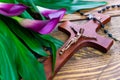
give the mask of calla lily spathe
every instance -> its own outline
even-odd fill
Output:
[[[42,34],[47,34],[51,32],[56,26],[60,20],[61,20],[64,15],[66,11],[65,9],[59,9],[61,10],[57,10],[55,11],[45,15],[48,19],[49,17],[49,20],[35,20],[25,19],[18,17],[14,17],[14,19],[18,21],[20,25],[24,27],[39,33]]]
[[[63,8],[59,10],[50,9],[38,6],[37,7],[38,9],[42,15],[50,19],[59,17],[60,15],[62,19],[62,17],[63,17],[66,11],[67,10]]]
[[[0,14],[4,15],[5,16],[15,16],[20,15],[23,11],[27,9],[28,7],[22,4],[18,4],[4,3],[0,2]]]

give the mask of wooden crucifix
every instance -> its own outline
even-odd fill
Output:
[[[59,70],[72,56],[75,52],[76,51],[83,47],[89,46],[99,50],[105,53],[106,52],[109,50],[113,43],[113,40],[108,38],[103,37],[96,33],[101,27],[99,23],[97,21],[91,20],[89,21],[85,24],[81,25],[77,25],[72,23],[69,21],[67,21],[63,23],[58,27],[59,29],[60,30],[64,32],[69,35],[69,38],[68,39],[64,44],[57,52],[56,54],[57,54],[56,60],[55,73],[53,76],[52,71],[52,64],[51,62],[52,60],[50,56],[44,63],[44,67],[46,74],[47,80],[51,80]],[[110,16],[105,15],[96,13],[94,14],[93,14],[95,18],[99,19],[103,24],[105,24],[111,20]]]

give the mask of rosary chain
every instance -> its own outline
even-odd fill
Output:
[[[118,38],[113,37],[113,35],[106,29],[105,28],[105,27],[99,20],[95,18],[91,18],[87,17],[86,20],[92,20],[90,19],[97,20],[99,22],[104,33],[108,35],[108,37],[109,37],[116,41],[120,42],[120,40],[116,39]],[[104,13],[104,12],[109,10],[111,7],[111,9],[114,8],[120,8],[120,4],[116,5],[107,6],[96,12],[100,13]],[[87,16],[83,14],[85,13],[81,12],[80,13],[81,16]],[[90,14],[89,13],[89,15],[90,15]]]

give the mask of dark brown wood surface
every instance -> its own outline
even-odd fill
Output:
[[[80,49],[79,51],[75,53],[73,57],[65,64],[57,74],[54,79],[55,80],[119,80],[120,78],[120,43],[116,42],[115,41],[111,49],[105,54],[95,49],[89,47]],[[120,25],[119,21],[120,17],[116,17],[112,18],[111,22],[106,25],[106,29],[108,29],[113,35],[114,36],[120,40]],[[68,36],[63,33],[59,31],[58,31],[53,34],[55,37],[64,41],[66,40]],[[105,36],[107,37],[103,32],[101,29],[98,33],[103,36]],[[74,23],[81,24],[85,22],[83,21],[80,21],[76,22],[72,22]]]
[[[57,74],[53,80],[120,80],[120,43],[116,42],[115,41],[111,49],[105,54],[95,49],[88,47],[83,48],[81,49],[77,52],[74,55],[61,69]],[[106,29],[108,29],[113,35],[114,36],[120,40],[120,18],[119,16],[117,17],[112,18],[111,22],[106,25]],[[66,41],[68,37],[66,34],[60,31],[57,31],[52,34],[52,35],[57,38],[63,41]],[[116,0],[106,0],[112,4],[120,4],[120,1]],[[73,14],[71,15],[75,17],[67,17],[63,19],[67,20],[71,19],[73,20],[79,16],[76,17],[76,14]],[[83,24],[87,21],[76,21],[72,22],[81,25],[79,24]],[[103,36],[104,36],[108,37],[103,33],[102,29],[101,31],[100,29],[98,33]],[[116,10],[117,11],[112,11],[108,13],[110,14],[117,14],[114,12],[120,12]]]
[[[65,22],[60,25],[59,28],[60,30],[66,33],[66,32],[70,34],[68,39],[64,44],[57,52],[56,55],[57,53],[56,62],[55,69],[54,73],[56,74],[59,70],[73,55],[73,54],[81,48],[83,47],[87,47],[89,46],[94,48],[98,50],[106,53],[111,47],[113,43],[113,40],[112,39],[101,36],[100,35],[96,33],[101,27],[99,23],[98,22],[93,20],[89,20],[88,22],[82,25],[73,24],[72,22],[68,21]],[[73,37],[75,37],[76,33],[74,33],[74,32],[70,27],[71,25],[74,29],[75,30],[79,33],[79,30],[80,32],[82,28],[84,30],[82,34],[75,43],[70,46],[69,47],[69,48],[64,51],[63,54],[60,55],[61,50],[62,50],[72,38],[72,40],[75,39],[73,40],[77,39]],[[54,77],[53,76],[51,68],[51,58],[48,58],[44,63],[46,75],[48,80],[50,80]],[[94,13],[94,17],[97,18],[99,18],[101,22],[101,23],[105,24],[109,22],[111,18],[110,16],[96,13]]]
[[[73,57],[65,64],[57,74],[53,80],[120,80],[120,43],[115,41],[111,49],[105,54],[95,49],[88,47],[80,49],[79,51],[75,53]],[[116,16],[118,17],[114,17],[110,20],[112,21],[106,25],[106,29],[108,29],[113,35],[115,37],[120,40],[120,16]],[[56,32],[52,35],[59,39],[65,41],[68,37],[67,35],[59,31]],[[118,0],[106,0],[111,3],[107,5],[116,4],[120,4],[120,1]],[[119,14],[115,12],[119,12],[120,10],[115,10],[117,11],[111,11],[107,13],[108,15],[108,13],[112,15],[113,14]],[[83,24],[87,21],[74,21],[73,23],[79,24]],[[103,36],[107,36],[106,37],[108,36],[104,34],[102,30],[98,30],[100,31],[98,33]],[[67,20],[72,19],[72,18],[68,17],[68,18],[66,17]],[[72,14],[76,16],[74,18],[78,18],[79,17],[75,15],[77,14]]]
[[[95,49],[89,47],[80,49],[79,51],[75,53],[73,57],[65,64],[57,74],[54,79],[55,80],[119,80],[120,78],[120,43],[116,42],[115,41],[111,49],[105,54],[102,53]],[[113,18],[112,18],[111,22],[106,25],[106,29],[107,29],[112,33],[114,37],[118,38],[120,41],[120,23],[119,21],[120,17],[115,17]],[[59,31],[58,31],[53,34],[55,37],[64,41],[67,39],[67,35],[66,35],[63,33]],[[85,22],[83,21],[77,21],[76,23],[76,21],[72,23],[82,24]],[[107,37],[103,32],[101,29],[98,33],[102,35],[102,36],[106,36]]]

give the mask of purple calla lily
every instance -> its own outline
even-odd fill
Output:
[[[37,6],[38,9],[39,9],[40,12],[42,15],[46,17],[49,18],[49,19],[56,18],[58,17],[61,16],[61,19],[64,15],[65,12],[66,12],[66,9],[63,8],[59,10],[49,9],[48,8],[43,8],[43,7]],[[63,14],[63,15],[62,15]]]
[[[50,19],[51,20],[34,20],[19,18],[19,20],[17,16],[17,20],[15,17],[14,19],[18,21],[20,25],[24,27],[39,33],[42,34],[47,34],[51,32],[56,26],[60,20],[61,20],[64,15],[66,11],[65,9],[60,9],[60,10],[53,12],[49,14],[48,15]]]
[[[39,20],[35,20],[25,19],[20,22],[20,24],[24,27],[39,33],[42,34],[47,34],[51,32],[55,27],[59,21],[59,19],[55,18],[54,19],[42,21]]]
[[[49,18],[49,16],[48,15],[57,11],[57,10],[45,8],[43,7],[37,6],[37,7],[41,14],[47,18]]]
[[[26,6],[22,4],[15,4],[5,3],[1,3],[0,1],[0,14],[7,16],[15,16],[20,15],[26,8],[27,10],[27,6]]]

